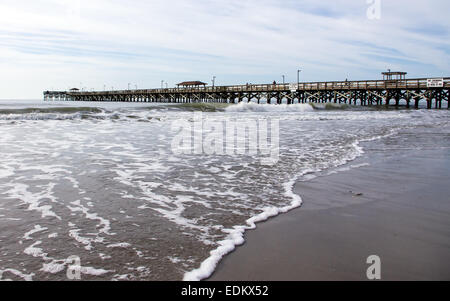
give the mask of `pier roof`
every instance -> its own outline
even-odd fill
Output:
[[[393,72],[389,71],[391,72],[384,72],[381,74],[386,75],[407,75],[407,72],[398,72],[400,71]]]
[[[383,78],[383,80],[403,80],[406,78],[407,72],[393,71],[395,72],[393,72],[389,70],[388,72],[382,72]]]
[[[199,81],[185,81],[187,82],[183,82],[176,85],[178,86],[182,86],[186,87],[191,86],[206,86],[207,84],[203,82]]]

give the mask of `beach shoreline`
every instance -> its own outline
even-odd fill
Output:
[[[444,129],[424,127],[402,130],[399,134],[376,141],[362,143],[365,152],[363,156],[343,166],[317,174],[315,178],[295,183],[294,191],[304,200],[302,207],[258,225],[257,229],[245,234],[245,243],[223,259],[209,280],[218,281],[336,280],[367,280],[367,258],[373,254],[381,258],[381,280],[450,280],[450,188],[447,183],[450,173],[450,133]]]

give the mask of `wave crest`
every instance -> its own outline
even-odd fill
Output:
[[[105,111],[101,109],[96,107],[53,107],[49,108],[34,108],[12,109],[0,109],[0,115],[9,115],[13,114],[17,115],[22,114],[38,114],[53,113],[62,114],[85,113],[101,113]]]
[[[224,110],[227,112],[311,112],[315,110],[311,105],[307,104],[290,104],[292,105],[282,104],[279,105],[271,104],[244,103],[243,102],[236,105],[231,105]]]

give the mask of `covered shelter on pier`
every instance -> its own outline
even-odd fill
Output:
[[[406,78],[407,72],[398,72],[400,71],[393,72],[390,70],[387,71],[389,72],[384,72],[382,73],[383,77],[383,80],[391,81],[394,80],[405,80]]]
[[[181,87],[180,86],[185,88],[194,87],[198,87],[203,86],[204,88],[207,84],[203,82],[199,81],[188,81],[184,82],[177,84],[177,87]]]

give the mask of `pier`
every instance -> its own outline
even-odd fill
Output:
[[[429,109],[435,109],[450,108],[449,96],[450,78],[429,78],[407,79],[403,76],[407,73],[397,72],[384,72],[382,80],[317,82],[286,84],[252,84],[228,86],[217,86],[195,85],[196,82],[187,82],[193,84],[189,85],[178,84],[177,88],[145,89],[109,91],[82,91],[75,89],[68,91],[44,91],[44,101],[82,101],[105,102],[194,103],[235,103],[246,102],[286,104],[305,103],[329,103],[368,106],[397,106],[406,105],[407,108],[419,108],[421,101]]]

